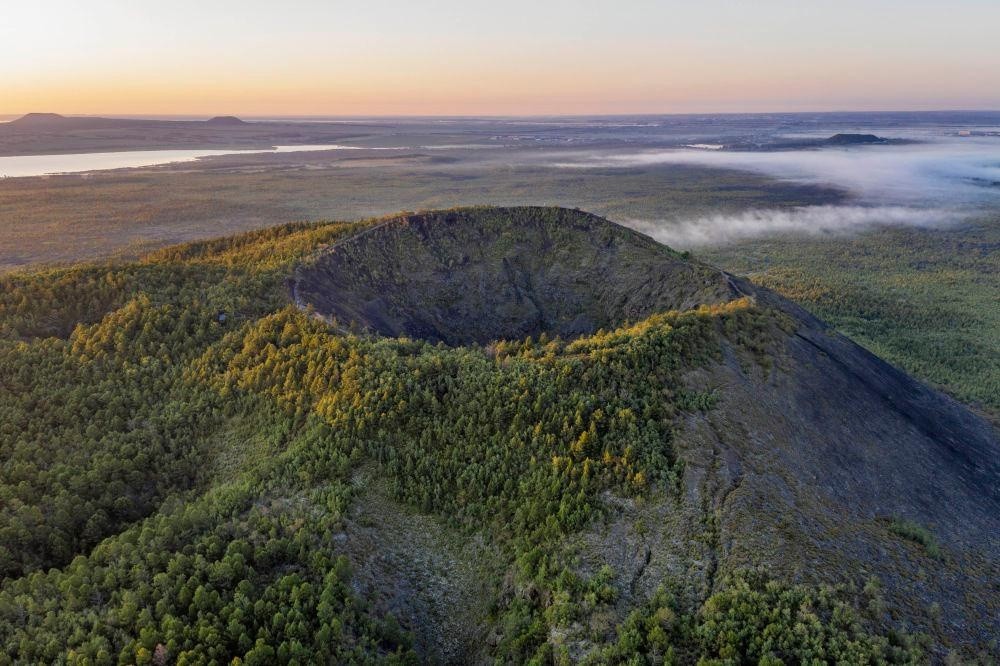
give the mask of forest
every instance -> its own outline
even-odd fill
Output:
[[[679,374],[720,358],[723,339],[740,350],[746,363],[764,363],[769,337],[784,324],[779,316],[744,297],[719,306],[667,312],[572,340],[541,338],[456,346],[338,331],[288,304],[285,277],[317,248],[356,233],[369,223],[299,223],[158,250],[135,261],[114,261],[0,275],[0,663],[144,664],[416,663],[429,658],[419,650],[421,628],[408,625],[357,590],[351,558],[338,540],[361,496],[357,470],[370,469],[391,501],[437,520],[461,538],[485,540],[500,562],[487,614],[492,633],[479,656],[496,663],[690,664],[925,663],[929,637],[888,628],[881,622],[878,586],[796,584],[753,568],[733,573],[696,607],[668,584],[618,622],[599,624],[595,618],[616,608],[619,595],[610,570],[582,572],[566,543],[606,512],[608,493],[635,502],[679,495],[682,469],[671,444],[684,415],[711,410],[714,397],[683,390]],[[589,626],[587,645],[559,643],[559,633],[572,626]]]

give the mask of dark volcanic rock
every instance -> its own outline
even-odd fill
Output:
[[[773,370],[764,374],[750,373],[730,355],[729,360],[708,370],[696,383],[726,387],[719,404],[702,424],[737,479],[726,489],[721,527],[722,541],[729,543],[721,568],[761,563],[799,579],[828,581],[879,578],[894,605],[914,609],[911,620],[924,631],[943,634],[945,642],[984,644],[1000,633],[997,589],[991,585],[1000,575],[1000,437],[990,424],[956,401],[924,385],[840,335],[801,308],[768,291],[738,280],[737,285],[762,305],[786,313],[795,326],[775,342]],[[902,518],[929,529],[946,554],[938,558],[892,533],[891,523]],[[945,610],[941,619],[928,620],[928,609],[935,604]]]
[[[563,209],[525,207],[438,212],[395,218],[340,243],[297,272],[294,289],[297,301],[346,326],[352,325],[385,335],[416,337],[453,344],[520,338],[545,334],[571,337],[647,317],[651,313],[729,300],[733,295],[727,279],[720,271],[691,262],[645,236],[592,215]]]

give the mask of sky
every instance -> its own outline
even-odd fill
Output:
[[[5,3],[0,20],[0,114],[11,115],[35,111],[70,114],[315,115],[461,115],[598,114],[855,110],[1000,109],[1000,0],[839,0],[657,0],[514,0],[483,2],[476,0],[240,0],[127,0],[49,0]]]

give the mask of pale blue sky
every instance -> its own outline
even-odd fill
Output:
[[[1000,0],[960,0],[952,2],[818,2],[705,0],[697,2],[602,1],[414,2],[306,2],[218,1],[132,2],[51,0],[44,3],[8,3],[0,20],[0,114],[50,109],[67,113],[234,113],[257,114],[474,113],[582,113],[837,109],[1000,108]]]

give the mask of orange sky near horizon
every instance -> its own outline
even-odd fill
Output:
[[[707,0],[701,3],[583,0],[542,4],[513,0],[501,8],[485,3],[442,0],[419,5],[374,0],[362,7],[340,2],[218,2],[130,3],[96,0],[91,5],[58,0],[42,9],[21,3],[9,9],[0,28],[0,115],[44,111],[74,114],[401,115],[490,115],[1000,108],[1000,50],[995,45],[994,27],[1000,24],[1000,3],[966,0],[954,3],[845,1],[839,5],[770,0],[753,3]]]

